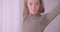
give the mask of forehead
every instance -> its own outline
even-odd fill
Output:
[[[28,0],[28,2],[41,2],[38,0]]]

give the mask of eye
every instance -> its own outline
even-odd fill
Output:
[[[39,5],[39,3],[34,4],[37,5]]]
[[[29,5],[32,5],[32,3],[29,3]]]

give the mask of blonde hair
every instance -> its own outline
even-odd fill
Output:
[[[29,10],[27,6],[27,0],[24,0],[24,9],[23,14],[27,14],[28,15],[29,14]],[[39,10],[38,13],[44,13],[45,10],[43,5],[43,1],[41,0],[39,0],[41,5]]]

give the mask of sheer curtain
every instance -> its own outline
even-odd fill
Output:
[[[20,32],[20,24],[21,22],[20,17],[21,19],[20,13],[21,15],[20,10],[20,1],[22,0],[0,0],[0,32]]]
[[[2,0],[0,0],[0,32],[3,32],[3,21],[2,16],[3,18],[2,14],[3,10],[2,12]]]

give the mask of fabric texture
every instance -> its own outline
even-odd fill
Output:
[[[32,15],[34,14],[24,15],[24,16],[23,19],[24,17],[22,24],[22,32],[43,32],[43,31],[52,20],[59,14],[60,14],[60,4],[54,9],[53,10],[53,11],[44,15],[36,14]]]

